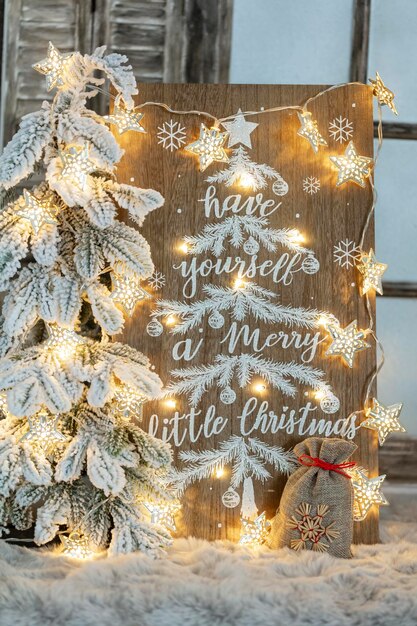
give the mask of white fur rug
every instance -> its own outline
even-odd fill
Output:
[[[0,626],[302,626],[413,626],[417,624],[417,524],[391,521],[383,523],[382,532],[384,544],[373,546],[356,546],[353,560],[336,560],[327,555],[308,552],[297,554],[287,549],[275,552],[262,548],[255,553],[232,544],[211,544],[198,540],[177,540],[165,560],[154,561],[137,554],[109,559],[79,563],[53,554],[45,550],[30,550],[0,541]]]

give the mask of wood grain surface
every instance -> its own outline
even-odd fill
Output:
[[[312,276],[298,271],[289,285],[275,283],[269,276],[255,277],[258,284],[275,292],[280,304],[328,310],[335,315],[343,327],[356,318],[361,329],[369,326],[366,310],[357,286],[358,277],[356,268],[343,269],[333,261],[333,246],[341,240],[358,241],[372,199],[369,184],[363,189],[353,184],[336,187],[337,173],[331,167],[329,155],[343,154],[347,144],[340,144],[328,136],[329,122],[340,115],[353,123],[353,139],[359,155],[373,156],[372,89],[366,86],[351,86],[335,90],[313,101],[309,107],[329,145],[315,154],[306,140],[298,136],[299,120],[294,110],[250,117],[260,125],[252,134],[252,150],[247,150],[255,163],[267,163],[276,169],[290,185],[288,194],[281,197],[274,196],[270,186],[257,192],[282,206],[270,217],[272,228],[297,227],[306,237],[306,245],[313,249],[320,264],[320,271]],[[224,328],[216,330],[207,325],[207,319],[187,335],[195,347],[201,338],[203,343],[192,362],[172,360],[172,349],[183,336],[172,335],[167,327],[160,337],[150,337],[145,330],[157,298],[183,301],[184,280],[173,267],[185,259],[177,249],[183,237],[200,233],[207,222],[202,201],[208,186],[206,178],[227,165],[215,162],[203,174],[199,171],[197,158],[183,149],[171,152],[158,143],[158,128],[171,119],[184,125],[188,144],[197,138],[201,120],[210,125],[209,119],[195,115],[179,116],[149,105],[142,122],[148,134],[127,133],[119,138],[126,153],[117,171],[118,181],[158,190],[165,196],[165,206],[147,217],[141,231],[150,244],[155,267],[166,276],[166,285],[153,298],[142,302],[126,325],[121,339],[147,354],[165,383],[169,382],[171,369],[212,362],[225,346],[220,343],[229,328],[229,318]],[[199,109],[220,117],[243,111],[302,103],[320,91],[321,86],[223,85],[160,85],[142,84],[136,102],[155,101],[168,103],[174,109]],[[220,435],[190,441],[190,407],[185,396],[177,396],[175,409],[169,408],[161,401],[145,404],[144,425],[158,423],[157,436],[176,435],[182,444],[173,448],[177,464],[179,450],[217,448],[222,440],[239,433],[239,416],[246,401],[254,395],[252,388],[241,389],[233,383],[238,399],[231,405],[221,404],[217,386],[207,391],[198,405],[194,429],[200,429],[207,410],[214,404],[215,414],[227,421]],[[221,499],[231,480],[227,467],[224,477],[196,482],[186,492],[178,525],[180,534],[215,539],[239,539],[239,508],[224,508]],[[326,415],[318,407],[311,419],[335,421],[362,407],[366,383],[375,365],[375,346],[358,354],[351,370],[337,357],[324,357],[327,343],[322,342],[311,365],[322,369],[342,405],[336,415]],[[271,518],[277,508],[285,481],[283,475],[275,474],[263,484],[254,481],[257,508]],[[269,387],[258,401],[268,401],[268,410],[280,415],[284,406],[297,411],[309,401],[317,406],[308,389],[298,385],[296,397],[289,398]],[[374,476],[377,472],[378,452],[377,439],[373,431],[360,428],[355,437],[358,449],[354,459]],[[378,542],[378,511],[373,509],[365,521],[355,525],[355,541],[367,543]],[[258,432],[251,433],[268,443],[291,448],[302,436],[279,431],[275,434]],[[264,349],[262,356],[279,361],[300,360],[300,350],[275,347]],[[222,274],[199,279],[195,299],[203,297],[202,288],[206,282],[228,287],[236,276]],[[316,176],[321,182],[320,192],[311,196],[303,191],[303,179]],[[221,200],[233,193],[241,193],[246,197],[255,193],[217,184],[217,197]],[[261,338],[284,327],[260,323]],[[267,253],[262,247],[258,255],[259,262],[277,258],[284,252]],[[227,246],[221,257],[246,257],[244,252]],[[364,245],[366,249],[373,245],[373,224]],[[237,346],[235,354],[252,351],[241,343]],[[258,325],[249,319],[250,330]]]

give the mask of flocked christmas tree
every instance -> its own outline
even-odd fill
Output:
[[[137,93],[135,79],[125,57],[117,54],[104,55],[104,47],[89,55],[73,54],[62,55],[50,44],[47,58],[33,67],[46,76],[48,89],[57,88],[52,103],[44,103],[40,111],[25,116],[17,133],[6,147],[0,161],[0,185],[6,197],[0,216],[0,289],[6,292],[2,311],[0,343],[0,387],[4,417],[0,423],[0,525],[28,529],[36,520],[34,534],[37,544],[50,542],[58,533],[67,532],[66,548],[82,555],[89,548],[110,548],[111,554],[139,550],[156,553],[170,540],[164,526],[151,524],[149,510],[169,505],[171,498],[164,485],[172,457],[167,445],[144,432],[132,418],[138,415],[143,402],[160,394],[162,384],[146,356],[123,344],[109,340],[124,327],[122,310],[129,311],[146,294],[139,283],[154,272],[148,243],[137,231],[115,218],[121,208],[140,226],[147,214],[164,203],[160,193],[115,182],[115,167],[123,153],[106,123],[116,124],[120,133],[129,130],[145,132],[139,122],[142,115],[134,111],[133,95]],[[115,113],[105,119],[86,107],[105,79],[97,77],[97,71],[103,72],[117,93]],[[9,192],[32,174],[44,173],[44,182],[13,193]]]

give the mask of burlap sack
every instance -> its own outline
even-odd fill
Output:
[[[309,467],[301,465],[290,477],[285,487],[276,516],[273,518],[271,532],[267,543],[272,548],[290,547],[296,550],[307,549],[328,553],[337,557],[350,558],[353,529],[353,490],[350,479],[334,471],[326,470],[316,466]],[[308,455],[332,464],[344,464],[358,446],[344,439],[311,437],[294,446],[294,452],[297,457]]]

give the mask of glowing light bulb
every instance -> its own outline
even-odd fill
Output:
[[[188,245],[185,241],[178,246],[178,250],[183,253],[188,255],[189,249]]]
[[[246,285],[246,283],[243,279],[239,278],[237,278],[234,283],[233,286],[234,289],[237,290],[243,289]]]
[[[238,184],[243,187],[246,188],[255,188],[256,186],[256,182],[253,176],[253,175],[248,172],[242,172],[239,177],[238,180]]]
[[[303,234],[299,231],[296,229],[295,229],[291,232],[290,237],[291,241],[295,244],[300,244],[304,242],[305,242],[305,238]]]
[[[176,401],[174,399],[170,398],[165,401],[165,406],[168,408],[174,409],[176,406]]]
[[[177,319],[174,315],[170,315],[166,318],[165,322],[167,326],[172,326],[176,324],[177,323]]]
[[[214,474],[215,478],[219,479],[223,477],[225,473],[224,467],[223,466],[219,466],[214,470]]]
[[[253,388],[256,393],[260,394],[264,393],[267,389],[267,388],[266,384],[262,382],[258,382],[253,385]]]
[[[326,395],[326,393],[322,390],[317,390],[314,395],[315,399],[319,400],[323,399]]]

